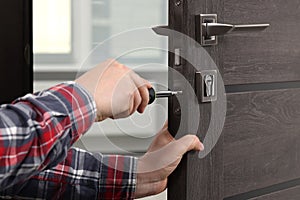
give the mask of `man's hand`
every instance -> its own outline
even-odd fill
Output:
[[[167,179],[170,174],[174,171],[180,162],[184,154],[189,151],[194,150],[200,151],[204,150],[204,146],[199,140],[197,136],[193,135],[188,135],[176,141],[170,134],[167,129],[167,122],[163,128],[158,134],[150,146],[146,154],[138,160],[136,198],[139,198],[151,195],[157,194],[165,190],[167,186]]]
[[[107,118],[122,118],[127,117],[132,114],[136,111],[143,113],[149,101],[149,97],[148,88],[152,87],[150,83],[139,76],[130,69],[123,65],[113,60],[109,60],[105,62],[100,64],[99,64],[94,68],[84,74],[75,81],[82,86],[90,92],[93,96],[96,103],[97,111],[97,121],[101,121]]]

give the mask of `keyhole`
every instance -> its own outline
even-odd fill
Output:
[[[206,85],[205,89],[205,93],[206,97],[212,97],[213,95],[213,76],[211,75],[206,75],[205,78],[205,87]]]

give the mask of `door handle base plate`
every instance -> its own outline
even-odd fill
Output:
[[[213,36],[207,37],[204,35],[203,34],[204,30],[203,29],[203,24],[208,23],[217,23],[217,14],[199,14],[201,15],[196,15],[196,39],[198,43],[200,43],[201,46],[209,46],[216,45],[218,44],[218,40],[217,36]]]

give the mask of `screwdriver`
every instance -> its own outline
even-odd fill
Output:
[[[153,88],[148,89],[149,91],[149,103],[148,103],[149,105],[153,103],[156,98],[167,98],[178,94],[182,94],[182,91],[160,91],[156,92]]]

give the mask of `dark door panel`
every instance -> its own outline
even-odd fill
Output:
[[[32,52],[32,7],[31,0],[26,1],[14,0],[2,1],[0,9],[0,22],[1,26],[0,35],[0,83],[0,103],[8,103],[18,97],[27,93],[32,92]]]
[[[283,190],[259,197],[257,197],[250,200],[288,200],[299,200],[300,198],[300,186],[299,186],[291,188]]]
[[[290,1],[280,0],[270,0],[266,1],[256,0],[220,0],[215,4],[224,5],[223,11],[220,15],[222,22],[237,24],[268,23],[272,25],[263,32],[234,34],[224,36],[221,44],[223,56],[223,64],[219,66],[223,74],[223,78],[226,85],[233,84],[260,83],[271,82],[300,81],[300,39],[299,34],[300,12],[300,1],[294,0]]]
[[[287,1],[283,0],[191,0],[187,1],[175,0],[169,0],[169,27],[196,39],[196,15],[203,14],[218,14],[218,22],[237,24],[270,23],[270,27],[261,32],[253,32],[233,33],[219,37],[217,45],[204,47],[217,65],[222,76],[227,89],[228,107],[225,125],[223,132],[212,152],[203,159],[199,159],[195,153],[190,153],[184,157],[179,167],[172,175],[169,182],[168,198],[174,200],[195,200],[248,199],[254,197],[260,199],[297,199],[300,182],[296,182],[292,185],[286,184],[300,179],[300,91],[299,87],[300,83],[300,2],[296,0]],[[200,122],[193,121],[192,111],[187,114],[188,118],[179,120],[178,116],[173,114],[179,109],[179,105],[171,98],[169,102],[169,130],[175,130],[179,123],[184,123],[186,134],[189,130],[189,124],[199,123],[200,128],[197,134],[200,139],[204,138],[211,115],[211,103],[200,103]],[[179,66],[174,64],[174,54],[169,55],[169,65],[183,74],[194,88],[195,71],[188,62],[182,62]],[[172,52],[176,48],[181,48],[182,54],[185,54],[186,47],[181,47],[179,42],[169,37],[169,47]],[[171,88],[176,88],[176,81],[169,76]],[[186,95],[184,101],[188,106],[190,99]],[[194,57],[194,61],[198,62],[200,58]],[[284,186],[278,188],[278,184]],[[291,192],[289,197],[287,191]]]
[[[194,0],[190,1],[183,1],[180,6],[173,6],[175,3],[169,4],[175,8],[170,9],[170,27],[182,32],[195,39],[199,36],[196,33],[196,25],[195,16],[201,14],[217,14],[219,23],[243,24],[270,23],[271,26],[262,32],[252,32],[234,33],[219,37],[218,46],[204,47],[209,50],[216,49],[219,57],[218,66],[222,74],[225,85],[263,83],[293,81],[300,81],[300,41],[299,32],[300,10],[300,2],[295,0],[291,1],[279,0],[270,0],[266,1],[256,0],[214,0],[210,1]]]
[[[266,187],[295,179],[300,178],[300,136],[299,132],[300,128],[300,108],[299,104],[300,96],[300,89],[286,89],[288,90],[265,91],[235,94],[228,94],[228,109],[224,131],[223,130],[224,138],[223,156],[224,166],[224,196],[226,197]]]

